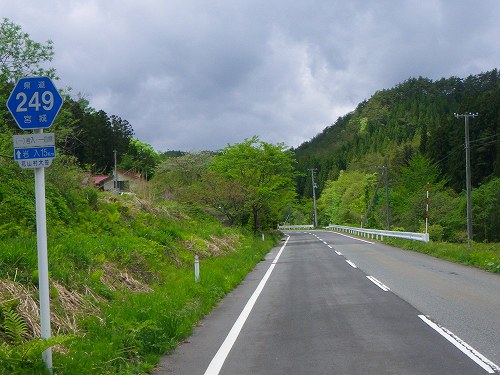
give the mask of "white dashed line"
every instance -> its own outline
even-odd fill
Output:
[[[384,284],[375,278],[376,277],[370,276],[366,276],[366,277],[381,289],[385,291],[389,291],[391,289]]]
[[[354,268],[358,268],[357,267],[352,261],[348,260],[345,261]]]

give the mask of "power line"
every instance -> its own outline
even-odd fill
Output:
[[[473,144],[469,147],[472,149],[476,149],[480,146],[487,146],[493,144],[494,144],[500,141],[500,139],[494,140],[488,142],[480,143],[476,143],[490,138],[496,137],[500,134],[498,132],[497,134],[490,136],[477,139],[469,142],[471,144]],[[446,160],[458,152],[460,152],[465,148],[465,144],[460,145],[463,148],[454,148],[450,151],[447,154],[447,155],[440,159],[434,162],[438,164]]]
[[[499,135],[500,135],[500,133],[495,133],[495,134],[488,136],[484,136],[486,137],[479,138],[475,140],[471,140],[470,142],[471,144],[474,143],[496,137]]]
[[[495,144],[499,142],[500,142],[500,138],[499,140],[496,140],[488,142],[475,145],[472,146],[475,146],[471,148],[477,148],[479,146],[487,146]]]

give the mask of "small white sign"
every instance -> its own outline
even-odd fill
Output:
[[[43,168],[47,168],[48,167],[52,164],[52,158],[48,159],[37,159],[21,160],[17,160],[19,167],[23,169]]]
[[[17,149],[31,148],[36,147],[40,147],[55,146],[55,133],[41,133],[39,134],[31,134],[15,135],[13,136],[14,148]]]

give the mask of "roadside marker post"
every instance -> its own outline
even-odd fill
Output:
[[[33,130],[33,135],[17,135],[13,136],[14,150],[14,159],[21,168],[34,168],[37,239],[40,311],[40,319],[41,337],[48,340],[51,336],[50,309],[47,239],[45,181],[45,167],[49,167],[55,155],[55,137],[53,133],[43,133],[43,129],[50,128],[62,105],[63,100],[50,78],[46,77],[29,77],[21,79],[17,82],[8,99],[6,105],[20,129],[25,130]],[[50,347],[41,354],[48,371],[52,372],[52,348]]]
[[[194,265],[195,279],[195,283],[199,283],[200,279],[200,274],[199,259],[198,255],[195,255]]]

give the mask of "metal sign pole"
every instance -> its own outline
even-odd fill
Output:
[[[41,337],[48,340],[51,336],[50,311],[50,300],[49,289],[48,266],[47,238],[46,217],[45,182],[45,169],[42,167],[34,168],[35,182],[36,215],[37,235],[38,268],[39,284],[40,314],[41,333]],[[49,371],[52,369],[52,348],[47,348],[42,355],[43,359]],[[34,134],[39,134],[43,133],[43,129],[34,130]]]
[[[9,110],[18,126],[23,130],[33,130],[33,136],[29,138],[13,135],[14,147],[14,158],[21,168],[34,168],[37,236],[38,267],[39,281],[40,316],[41,338],[46,339],[51,338],[50,315],[50,303],[48,269],[46,214],[45,187],[45,177],[44,168],[50,165],[55,155],[55,144],[54,135],[34,137],[43,134],[43,129],[48,128],[52,125],[63,103],[63,99],[49,77],[26,77],[20,79],[14,87],[6,103]],[[48,370],[52,373],[52,348],[49,348],[42,353],[42,357]]]

